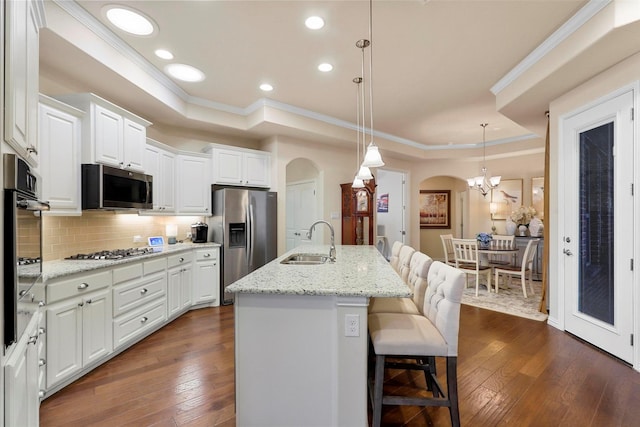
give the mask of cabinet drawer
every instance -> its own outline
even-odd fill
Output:
[[[166,275],[162,272],[145,278],[142,280],[116,286],[113,289],[113,313],[114,317],[137,307],[166,293]]]
[[[185,264],[192,261],[193,259],[193,252],[189,251],[186,251],[179,254],[169,256],[168,259],[168,268],[171,268],[176,266]]]
[[[154,259],[147,261],[143,262],[143,272],[145,276],[154,273],[166,270],[167,266],[167,260],[165,256],[160,258]]]
[[[214,260],[218,258],[218,248],[210,248],[208,249],[201,249],[196,251],[195,254],[196,260],[199,261]]]
[[[47,304],[84,294],[110,286],[112,281],[112,275],[111,270],[91,274],[79,276],[73,278],[50,282],[46,286]]]
[[[141,262],[131,264],[127,264],[126,266],[115,268],[113,270],[113,285],[121,283],[142,277],[143,271],[143,266]]]
[[[166,318],[166,298],[160,298],[140,308],[115,319],[113,325],[114,348],[116,349],[139,336],[155,326],[164,322]]]

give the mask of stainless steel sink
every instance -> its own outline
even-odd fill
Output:
[[[318,254],[308,254],[292,254],[280,262],[283,264],[310,265],[324,264],[330,258],[326,255]]]

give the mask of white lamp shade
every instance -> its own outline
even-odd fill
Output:
[[[496,187],[499,185],[501,178],[501,176],[490,177],[490,183],[491,187]]]
[[[373,179],[373,176],[369,168],[365,166],[361,166],[356,176],[356,178],[360,179],[361,180],[369,180]]]
[[[364,181],[356,176],[353,181],[352,186],[352,188],[364,188]]]
[[[379,167],[384,166],[384,162],[383,162],[377,146],[372,142],[368,145],[367,150],[362,166],[371,167]]]

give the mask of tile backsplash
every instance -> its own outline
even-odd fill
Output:
[[[183,240],[188,241],[187,235],[191,230],[191,224],[205,220],[199,216],[141,216],[134,214],[115,213],[111,211],[84,211],[82,215],[77,217],[45,216],[43,220],[43,260],[47,261],[61,259],[79,253],[89,253],[103,250],[122,249],[147,246],[147,238],[153,236],[163,236],[167,241],[165,230],[167,224],[177,225],[177,241]],[[141,236],[142,241],[134,244],[134,236]]]

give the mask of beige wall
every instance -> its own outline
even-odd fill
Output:
[[[118,214],[108,211],[84,211],[81,217],[48,216],[43,218],[43,260],[47,261],[61,259],[74,254],[95,252],[101,250],[122,249],[147,246],[147,238],[153,236],[165,236],[165,225],[174,224],[178,226],[178,240],[185,240],[191,224],[202,220],[202,217],[182,216],[167,217],[155,216],[139,216],[135,214]],[[141,235],[143,242],[134,244],[132,237],[136,235]]]

